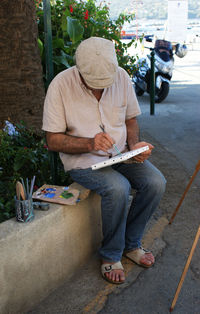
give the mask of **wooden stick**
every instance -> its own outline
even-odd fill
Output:
[[[20,183],[22,182],[17,181],[16,186],[17,199],[18,199],[19,201],[21,196],[22,200],[25,200],[26,199],[24,189],[22,184]]]
[[[200,225],[199,227],[196,234],[195,239],[192,246],[189,256],[186,263],[180,280],[178,286],[173,300],[170,308],[170,312],[172,312],[174,308],[183,283],[187,272],[193,255],[195,249],[200,236]]]
[[[21,185],[20,187],[21,183],[18,181],[17,180],[16,187],[16,191],[17,199],[20,200],[20,199]]]
[[[170,225],[173,221],[183,201],[185,197],[185,196],[189,189],[195,177],[200,169],[200,160],[199,160],[196,166],[196,168],[186,188],[176,208],[170,219],[169,223]]]

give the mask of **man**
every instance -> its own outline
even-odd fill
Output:
[[[64,165],[65,171],[68,171],[74,180],[87,188],[95,191],[101,195],[101,203],[103,238],[102,245],[99,251],[102,263],[101,270],[103,277],[110,282],[119,284],[125,281],[124,271],[121,262],[122,255],[145,268],[154,265],[154,258],[152,254],[141,247],[141,240],[146,224],[160,201],[165,189],[165,180],[161,173],[147,160],[153,148],[151,144],[139,141],[139,128],[135,117],[140,114],[140,110],[131,81],[126,71],[118,66],[115,50],[112,42],[102,38],[92,37],[80,43],[76,51],[76,65],[58,74],[50,85],[45,100],[43,122],[43,128],[46,132],[47,142],[50,150],[60,152],[60,157]],[[124,152],[148,145],[149,150],[134,157],[131,161],[117,164],[97,170],[92,170],[91,165],[106,160],[117,154],[113,146],[114,142],[120,152]],[[137,191],[136,195],[129,210],[128,203],[131,187]]]

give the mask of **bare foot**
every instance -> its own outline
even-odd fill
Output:
[[[152,253],[151,252],[147,252],[141,257],[140,262],[140,263],[145,265],[150,266],[154,264],[155,263],[155,259]]]
[[[123,283],[125,281],[125,277],[124,272],[122,269],[114,269],[109,272],[105,272],[104,276],[106,277],[109,282],[118,283]],[[103,259],[102,264],[108,264],[112,265],[116,263],[115,262],[111,262],[105,261]]]

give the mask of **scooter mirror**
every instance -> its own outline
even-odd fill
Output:
[[[176,45],[176,49],[175,53],[179,58],[183,58],[187,53],[188,50],[186,45],[185,44],[181,45],[182,44],[178,44]]]

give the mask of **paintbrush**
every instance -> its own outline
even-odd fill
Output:
[[[29,182],[27,177],[26,179],[26,197],[28,200],[29,196]]]
[[[113,147],[117,153],[117,155],[119,155],[120,157],[121,153],[118,148],[116,144],[113,144]],[[99,125],[101,129],[104,133],[106,133],[104,127],[101,125]]]
[[[32,197],[33,189],[35,181],[35,175],[31,181],[31,186],[29,194],[29,199]]]

